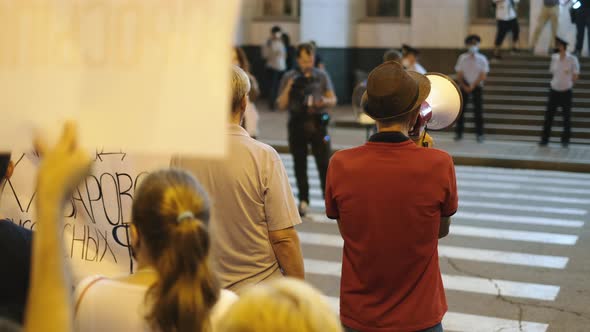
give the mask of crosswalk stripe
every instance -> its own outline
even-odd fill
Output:
[[[459,189],[459,197],[477,197],[484,198],[505,199],[516,200],[514,199],[523,200],[543,202],[561,203],[568,204],[590,204],[590,199],[584,199],[567,197],[559,196],[546,196],[527,194],[508,193],[504,192],[500,193],[493,192],[477,191],[473,191],[463,190]]]
[[[306,218],[307,219],[317,223],[325,223],[336,224],[337,222],[336,220],[330,219],[327,217],[325,213],[307,213]]]
[[[513,191],[518,190],[527,190],[539,193],[575,195],[583,195],[590,196],[590,189],[584,189],[564,187],[550,187],[544,186],[526,185],[515,183],[499,182],[495,182],[473,181],[457,179],[457,183],[459,190],[468,188],[487,189],[509,190]],[[319,186],[320,183],[319,178],[319,174],[316,169],[308,171],[308,176],[310,179],[312,184]],[[295,175],[293,169],[287,169],[288,176],[293,179],[295,179]],[[555,195],[548,195],[543,197],[555,198]],[[296,182],[292,180],[292,186],[296,186]]]
[[[502,210],[510,210],[531,212],[544,213],[562,214],[569,215],[585,215],[589,212],[585,209],[573,208],[562,208],[542,206],[533,206],[518,204],[496,203],[473,201],[465,200],[460,198],[460,207],[465,207],[486,208]]]
[[[501,294],[502,296],[522,298],[551,301],[555,300],[560,290],[559,286],[519,282],[506,280],[450,275],[443,274],[442,277],[444,286],[446,290],[495,295]],[[309,259],[304,259],[304,265],[306,273],[339,277],[341,276],[341,262],[336,262],[323,260]]]
[[[527,190],[536,192],[541,193],[564,194],[583,195],[590,195],[590,189],[582,189],[566,187],[555,187],[527,185],[520,184],[516,183],[496,182],[475,181],[463,180],[457,180],[458,187],[473,187],[481,189],[490,189],[513,190]]]
[[[455,167],[457,173],[466,173],[489,174],[508,174],[524,176],[538,176],[536,175],[551,176],[557,178],[574,178],[582,180],[586,180],[590,181],[590,174],[584,173],[563,172],[557,171],[540,170],[524,169],[518,169],[496,168],[492,167],[470,166],[456,165]]]
[[[570,197],[565,197],[561,195],[544,195],[522,194],[501,192],[477,191],[471,191],[466,189],[459,183],[459,197],[482,198],[505,199],[516,200],[514,199],[531,201],[557,203],[568,204],[579,204],[586,205],[590,204],[590,199]],[[318,196],[322,195],[321,189],[319,189],[320,183],[319,179],[315,178],[311,178],[307,181],[316,188],[310,188],[310,194]],[[295,193],[296,191],[297,193],[296,182],[293,177],[293,179],[289,181]]]
[[[590,181],[581,181],[578,179],[567,179],[546,177],[541,174],[533,176],[521,176],[498,174],[488,174],[466,173],[457,173],[457,179],[471,179],[491,181],[500,181],[509,182],[526,183],[547,184],[566,185],[570,185],[578,187],[581,186],[590,187]]]
[[[545,332],[548,328],[548,324],[525,321],[511,320],[498,318],[451,312],[447,312],[443,319],[443,326],[445,330],[461,332],[487,332],[492,331],[515,332]]]
[[[537,217],[525,216],[518,216],[494,214],[463,212],[457,212],[452,218],[453,220],[462,221],[478,220],[483,221],[514,224],[524,224],[548,226],[554,226],[572,228],[582,228],[586,222],[577,220],[569,220]],[[324,213],[308,213],[307,218],[314,222],[323,223],[336,223],[336,221],[328,218]]]
[[[504,169],[492,168],[465,166],[455,166],[457,175],[464,174],[470,177],[494,177],[495,180],[500,179],[512,182],[522,180],[522,182],[530,182],[564,184],[578,184],[581,182],[587,182],[587,186],[590,186],[590,175],[582,173],[571,173],[555,171],[534,170],[516,169]],[[291,155],[287,154],[281,154],[282,161],[285,167],[293,166],[294,163]],[[315,159],[310,156],[307,162],[308,166],[308,170],[316,170]]]
[[[573,208],[564,208],[544,206],[536,206],[519,204],[497,203],[475,201],[471,201],[460,198],[459,205],[460,209],[465,207],[484,208],[502,210],[522,211],[540,213],[547,213],[569,215],[576,215],[580,216],[585,215],[589,212],[585,209]],[[323,209],[325,208],[323,200],[311,198],[310,201],[310,206],[314,208]]]
[[[550,301],[554,301],[560,290],[559,286],[519,282],[504,280],[476,278],[477,277],[443,275],[443,283],[447,289],[464,292],[471,292],[506,296]]]
[[[459,211],[452,218],[456,220],[475,220],[495,222],[505,223],[538,225],[549,226],[555,226],[573,228],[582,228],[586,222],[578,220],[569,220],[553,218],[549,218],[526,216],[520,216],[484,213],[475,213]]]
[[[450,236],[458,236],[477,237],[504,240],[508,240],[539,243],[565,245],[575,245],[579,236],[573,235],[543,232],[523,231],[511,230],[503,229],[480,227],[457,225],[451,225]]]
[[[548,325],[534,322],[513,320],[484,316],[452,312],[447,312],[444,317],[442,322],[444,330],[460,332],[487,332],[492,331],[515,332],[546,332]],[[338,297],[331,297],[327,296],[326,299],[335,313],[339,312],[340,301]]]
[[[483,262],[538,267],[560,269],[565,269],[569,259],[566,257],[541,255],[503,251],[476,249],[475,248],[440,245],[438,247],[439,257]],[[300,240],[302,244],[326,246],[340,248],[343,246],[343,239],[338,235],[303,232],[298,232]]]

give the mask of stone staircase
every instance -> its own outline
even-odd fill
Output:
[[[499,139],[531,141],[538,141],[541,134],[547,101],[549,83],[552,75],[548,72],[550,61],[549,56],[537,56],[524,54],[520,55],[505,56],[502,61],[491,64],[491,69],[484,92],[484,115],[486,127],[486,133],[490,138]],[[572,113],[572,143],[590,144],[590,74],[584,72],[584,68],[590,68],[590,59],[580,58],[582,74],[574,89],[574,97]],[[559,111],[554,121],[553,131],[551,141],[558,142],[560,137],[562,122],[561,115]],[[473,131],[472,112],[466,112],[466,131]]]
[[[491,63],[491,70],[484,91],[484,104],[485,132],[487,139],[515,141],[527,141],[536,142],[540,140],[546,106],[551,75],[549,71],[550,60],[549,56],[536,56],[527,54],[506,55],[502,61]],[[574,97],[571,122],[572,126],[572,144],[590,144],[590,58],[580,58],[582,74],[574,89]],[[558,112],[554,120],[551,142],[559,142],[562,126],[561,112]],[[465,131],[467,135],[474,132],[473,114],[470,103],[465,116]],[[349,121],[336,121],[335,126],[352,127],[359,126]]]

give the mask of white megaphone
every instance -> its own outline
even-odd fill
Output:
[[[446,75],[438,73],[428,73],[424,75],[428,78],[431,84],[431,89],[430,93],[421,107],[417,121],[410,133],[411,137],[416,140],[424,134],[426,129],[437,130],[443,130],[448,128],[455,124],[461,113],[463,106],[463,100],[461,91],[457,84],[452,79]]]
[[[410,133],[412,139],[417,140],[424,134],[426,129],[435,130],[443,130],[452,126],[456,122],[460,115],[462,110],[463,102],[462,94],[459,87],[451,78],[446,75],[438,73],[427,73],[425,76],[429,79],[431,86],[430,94],[421,106],[417,122]],[[362,82],[353,90],[353,111],[359,124],[366,126],[372,125],[376,122],[363,112],[361,105],[362,96],[366,90],[366,83]]]

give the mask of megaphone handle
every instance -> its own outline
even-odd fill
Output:
[[[429,144],[430,143],[425,140],[426,139],[427,131],[427,125],[426,125],[423,132],[421,140],[421,143],[422,147],[426,147],[426,148],[430,147]]]

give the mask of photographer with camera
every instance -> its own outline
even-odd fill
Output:
[[[306,214],[309,204],[309,188],[307,172],[308,143],[311,146],[321,181],[322,192],[325,188],[326,174],[331,151],[330,140],[327,129],[330,118],[326,108],[335,106],[337,101],[331,79],[326,72],[314,67],[315,57],[315,49],[310,43],[304,43],[297,46],[296,57],[298,68],[287,72],[281,82],[277,102],[279,109],[288,109],[289,113],[288,130],[289,147],[294,160],[295,173],[297,181],[299,204],[299,212],[302,217]]]
[[[378,130],[365,145],[336,152],[330,161],[325,194],[326,214],[329,219],[337,219],[340,232],[344,242],[340,296],[340,316],[346,331],[403,331],[442,332],[441,320],[448,309],[440,271],[437,247],[439,238],[445,237],[449,233],[450,217],[458,210],[458,198],[453,160],[449,154],[440,150],[422,147],[411,140],[413,129],[420,125],[419,116],[432,87],[436,87],[429,78],[416,72],[404,70],[400,63],[389,61],[380,65],[369,74],[366,92],[362,99],[361,105],[365,113],[376,121]],[[442,93],[447,99],[450,94]]]

